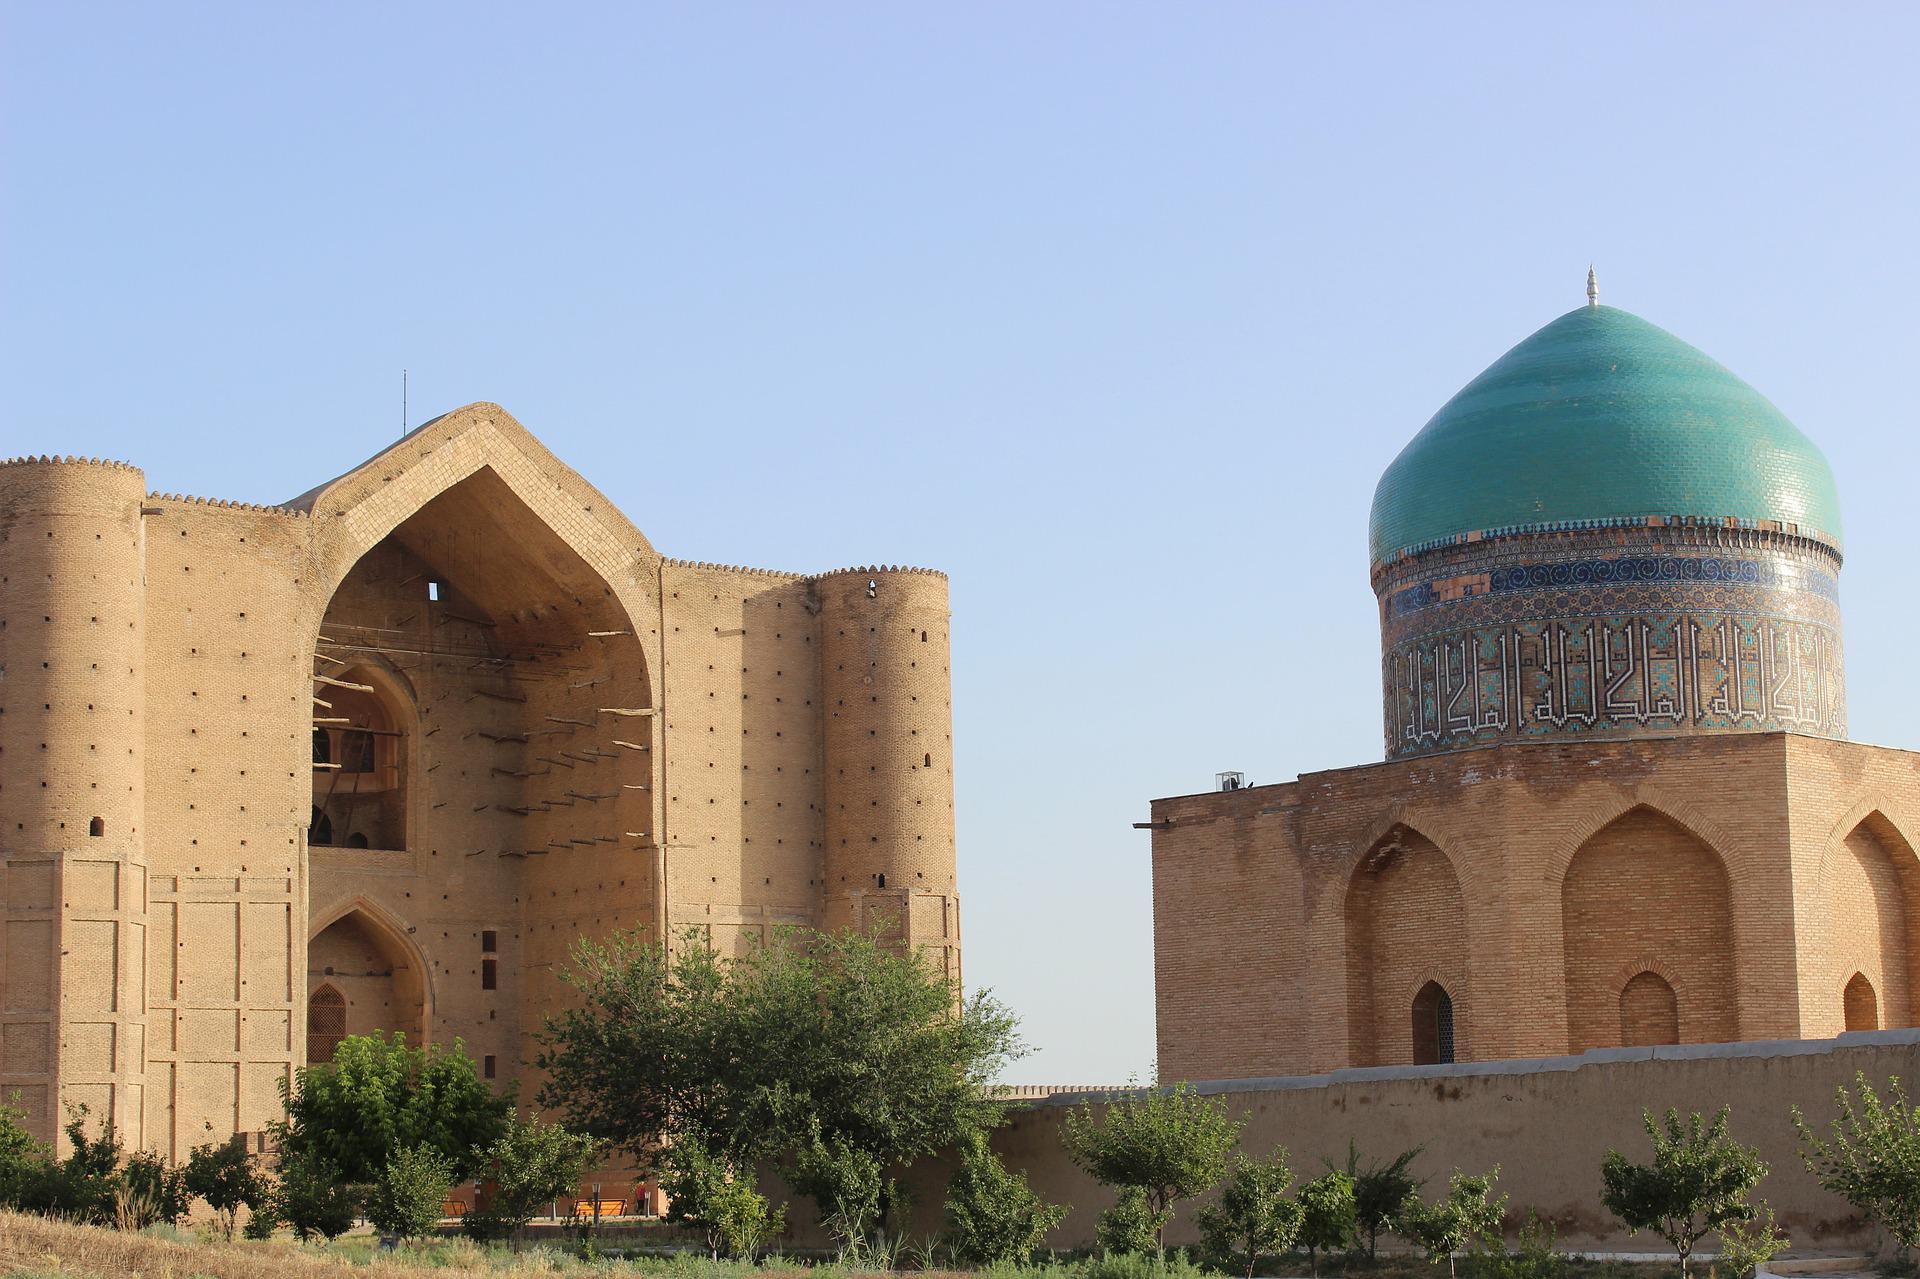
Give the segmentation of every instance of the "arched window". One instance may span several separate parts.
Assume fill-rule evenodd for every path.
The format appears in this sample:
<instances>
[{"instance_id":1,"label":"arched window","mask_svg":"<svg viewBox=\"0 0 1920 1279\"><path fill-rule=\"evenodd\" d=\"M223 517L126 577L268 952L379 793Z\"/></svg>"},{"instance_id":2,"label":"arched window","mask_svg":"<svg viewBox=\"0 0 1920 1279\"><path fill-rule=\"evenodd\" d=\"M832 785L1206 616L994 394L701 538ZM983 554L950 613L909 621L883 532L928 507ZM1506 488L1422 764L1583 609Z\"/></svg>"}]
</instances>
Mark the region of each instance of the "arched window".
<instances>
[{"instance_id":1,"label":"arched window","mask_svg":"<svg viewBox=\"0 0 1920 1279\"><path fill-rule=\"evenodd\" d=\"M349 835L346 846L350 848L364 849L370 847L368 836L363 832L356 831Z\"/></svg>"},{"instance_id":2,"label":"arched window","mask_svg":"<svg viewBox=\"0 0 1920 1279\"><path fill-rule=\"evenodd\" d=\"M89 821L89 837L102 837L105 832L105 824L103 818L96 816Z\"/></svg>"},{"instance_id":3,"label":"arched window","mask_svg":"<svg viewBox=\"0 0 1920 1279\"><path fill-rule=\"evenodd\" d=\"M310 1065L330 1062L337 1048L347 1034L346 1003L342 994L331 985L322 985L310 995L307 1020L307 1060Z\"/></svg>"},{"instance_id":4,"label":"arched window","mask_svg":"<svg viewBox=\"0 0 1920 1279\"><path fill-rule=\"evenodd\" d=\"M1879 1030L1879 1022L1876 993L1872 984L1864 974L1856 973L1845 986L1843 997L1845 1030L1850 1031Z\"/></svg>"},{"instance_id":5,"label":"arched window","mask_svg":"<svg viewBox=\"0 0 1920 1279\"><path fill-rule=\"evenodd\" d=\"M1415 1065L1451 1063L1455 1061L1455 1038L1453 1005L1449 993L1438 982L1428 981L1416 994L1411 1007L1413 1059Z\"/></svg>"},{"instance_id":6,"label":"arched window","mask_svg":"<svg viewBox=\"0 0 1920 1279\"><path fill-rule=\"evenodd\" d=\"M1620 997L1620 1043L1624 1046L1648 1046L1680 1043L1677 997L1671 985L1657 973L1647 970L1634 975L1623 987Z\"/></svg>"}]
</instances>

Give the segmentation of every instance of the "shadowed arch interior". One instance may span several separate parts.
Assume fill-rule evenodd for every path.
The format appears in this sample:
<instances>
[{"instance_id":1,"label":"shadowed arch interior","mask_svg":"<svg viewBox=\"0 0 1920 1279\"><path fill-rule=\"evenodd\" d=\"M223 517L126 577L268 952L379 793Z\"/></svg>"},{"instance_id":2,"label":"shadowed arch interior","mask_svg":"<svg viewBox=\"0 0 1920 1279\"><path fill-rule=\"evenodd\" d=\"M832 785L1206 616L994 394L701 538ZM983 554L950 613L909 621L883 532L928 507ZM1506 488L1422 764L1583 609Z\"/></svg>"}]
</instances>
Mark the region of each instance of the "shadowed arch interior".
<instances>
[{"instance_id":1,"label":"shadowed arch interior","mask_svg":"<svg viewBox=\"0 0 1920 1279\"><path fill-rule=\"evenodd\" d=\"M1914 1024L1916 981L1920 981L1920 947L1916 946L1915 920L1920 918L1920 866L1910 845L1882 814L1875 812L1865 817L1825 859L1822 884L1824 940L1828 964L1826 990L1844 990L1847 998L1837 1005L1830 996L1811 1007L1809 1033L1830 1035L1842 1029L1891 1028ZM1873 1027L1856 1025L1852 980L1863 980L1875 1009Z\"/></svg>"},{"instance_id":2,"label":"shadowed arch interior","mask_svg":"<svg viewBox=\"0 0 1920 1279\"><path fill-rule=\"evenodd\" d=\"M1460 885L1450 860L1430 839L1403 824L1392 829L1362 857L1351 878L1345 902L1350 1059L1354 1065L1405 1065L1416 1061L1414 1033L1408 1014L1408 997L1438 974L1449 991L1459 1059L1469 1059L1470 1028L1459 1023L1455 999L1464 992L1467 957L1467 929Z\"/></svg>"},{"instance_id":3,"label":"shadowed arch interior","mask_svg":"<svg viewBox=\"0 0 1920 1279\"><path fill-rule=\"evenodd\" d=\"M427 1027L426 982L410 947L383 922L356 908L331 923L314 937L308 947L309 1051L316 1041L315 1013L324 1019L325 1037L332 1036L337 1024L339 1035L402 1031L411 1044L425 1043ZM334 1021L332 1000L322 996L329 989L340 1002L340 1018Z\"/></svg>"},{"instance_id":4,"label":"shadowed arch interior","mask_svg":"<svg viewBox=\"0 0 1920 1279\"><path fill-rule=\"evenodd\" d=\"M1680 983L1674 1020L1675 1042L1721 1042L1739 1038L1734 946L1728 877L1721 857L1699 837L1660 812L1644 805L1634 808L1591 836L1575 853L1562 884L1562 926L1570 1053L1625 1043L1626 1009L1617 974L1642 966L1641 956L1658 956ZM1635 995L1636 1012L1651 1012L1656 989L1644 985Z\"/></svg>"},{"instance_id":5,"label":"shadowed arch interior","mask_svg":"<svg viewBox=\"0 0 1920 1279\"><path fill-rule=\"evenodd\" d=\"M1845 986L1842 998L1845 1030L1850 1031L1876 1030L1880 1028L1878 999L1871 981L1863 974L1855 973Z\"/></svg>"}]
</instances>

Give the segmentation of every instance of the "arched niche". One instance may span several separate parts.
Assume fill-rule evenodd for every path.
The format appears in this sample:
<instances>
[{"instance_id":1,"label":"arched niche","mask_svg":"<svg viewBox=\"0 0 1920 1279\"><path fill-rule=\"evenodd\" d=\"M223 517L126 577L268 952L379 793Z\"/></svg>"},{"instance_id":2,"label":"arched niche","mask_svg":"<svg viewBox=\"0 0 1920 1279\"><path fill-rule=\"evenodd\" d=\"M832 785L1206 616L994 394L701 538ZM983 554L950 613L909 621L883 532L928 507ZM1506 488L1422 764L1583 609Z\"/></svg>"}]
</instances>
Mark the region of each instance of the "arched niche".
<instances>
[{"instance_id":1,"label":"arched niche","mask_svg":"<svg viewBox=\"0 0 1920 1279\"><path fill-rule=\"evenodd\" d=\"M1416 992L1410 1008L1410 1030L1413 1064L1418 1065L1453 1063L1456 1059L1456 1035L1453 1003L1450 993L1438 981L1428 981Z\"/></svg>"},{"instance_id":2,"label":"arched niche","mask_svg":"<svg viewBox=\"0 0 1920 1279\"><path fill-rule=\"evenodd\" d=\"M1874 998L1874 1028L1891 1028L1915 1024L1915 982L1920 979L1920 945L1916 945L1916 919L1920 919L1920 864L1911 845L1892 822L1876 810L1861 819L1825 857L1821 875L1822 951L1826 961L1825 990L1846 992L1846 1000L1814 999L1807 1033L1818 1036L1867 1027L1855 1026L1851 982L1859 978Z\"/></svg>"},{"instance_id":3,"label":"arched niche","mask_svg":"<svg viewBox=\"0 0 1920 1279\"><path fill-rule=\"evenodd\" d=\"M1721 856L1696 834L1663 813L1643 805L1629 810L1590 836L1576 849L1562 882L1562 935L1570 1053L1623 1044L1622 974L1645 969L1644 956L1657 956L1678 981L1659 979L1675 992L1677 1042L1724 1042L1740 1037L1734 972L1736 963L1728 877Z\"/></svg>"},{"instance_id":4,"label":"arched niche","mask_svg":"<svg viewBox=\"0 0 1920 1279\"><path fill-rule=\"evenodd\" d=\"M321 993L330 990L342 1003L341 1035L402 1031L411 1044L425 1043L429 1026L429 988L419 952L393 925L365 905L347 909L315 932L308 945L309 1036L314 1034L315 997L321 998L321 1011L326 1012L332 998ZM329 1035L335 1023L327 1022Z\"/></svg>"},{"instance_id":5,"label":"arched niche","mask_svg":"<svg viewBox=\"0 0 1920 1279\"><path fill-rule=\"evenodd\" d=\"M1460 884L1450 859L1432 840L1411 827L1399 824L1377 840L1359 859L1351 875L1345 900L1347 985L1349 1021L1349 1061L1355 1066L1415 1064L1415 1037L1408 1004L1429 982L1448 992L1457 1058L1467 1061L1470 1035L1460 1016L1467 974L1467 928Z\"/></svg>"},{"instance_id":6,"label":"arched niche","mask_svg":"<svg viewBox=\"0 0 1920 1279\"><path fill-rule=\"evenodd\" d=\"M1660 974L1651 970L1643 970L1631 976L1622 988L1619 997L1620 1023L1620 1045L1625 1046L1650 1046L1680 1043L1678 997L1672 985Z\"/></svg>"},{"instance_id":7,"label":"arched niche","mask_svg":"<svg viewBox=\"0 0 1920 1279\"><path fill-rule=\"evenodd\" d=\"M312 736L313 776L312 816L308 837L310 845L395 850L408 848L411 811L409 744L418 731L419 714L410 685L376 654L361 654L358 662L334 665L318 695L327 706L316 705Z\"/></svg>"},{"instance_id":8,"label":"arched niche","mask_svg":"<svg viewBox=\"0 0 1920 1279\"><path fill-rule=\"evenodd\" d=\"M1867 1031L1880 1029L1879 1003L1873 983L1863 974L1855 973L1841 993L1845 1031Z\"/></svg>"}]
</instances>

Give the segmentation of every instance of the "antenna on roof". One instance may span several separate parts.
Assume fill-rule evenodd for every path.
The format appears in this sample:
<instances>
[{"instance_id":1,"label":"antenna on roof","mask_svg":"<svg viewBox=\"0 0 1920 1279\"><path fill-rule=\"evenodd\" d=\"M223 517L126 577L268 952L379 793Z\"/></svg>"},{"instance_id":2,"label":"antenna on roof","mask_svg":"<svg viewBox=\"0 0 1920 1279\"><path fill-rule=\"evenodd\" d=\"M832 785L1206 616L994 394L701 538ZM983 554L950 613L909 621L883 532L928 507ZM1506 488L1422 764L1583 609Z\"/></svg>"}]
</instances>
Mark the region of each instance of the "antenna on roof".
<instances>
[{"instance_id":1,"label":"antenna on roof","mask_svg":"<svg viewBox=\"0 0 1920 1279\"><path fill-rule=\"evenodd\" d=\"M402 423L401 438L407 433L408 409L408 371L403 367ZM1590 296L1593 288L1590 284Z\"/></svg>"},{"instance_id":2,"label":"antenna on roof","mask_svg":"<svg viewBox=\"0 0 1920 1279\"><path fill-rule=\"evenodd\" d=\"M1596 273L1591 263L1587 279L1586 295L1589 306L1597 306L1599 302L1599 290Z\"/></svg>"}]
</instances>

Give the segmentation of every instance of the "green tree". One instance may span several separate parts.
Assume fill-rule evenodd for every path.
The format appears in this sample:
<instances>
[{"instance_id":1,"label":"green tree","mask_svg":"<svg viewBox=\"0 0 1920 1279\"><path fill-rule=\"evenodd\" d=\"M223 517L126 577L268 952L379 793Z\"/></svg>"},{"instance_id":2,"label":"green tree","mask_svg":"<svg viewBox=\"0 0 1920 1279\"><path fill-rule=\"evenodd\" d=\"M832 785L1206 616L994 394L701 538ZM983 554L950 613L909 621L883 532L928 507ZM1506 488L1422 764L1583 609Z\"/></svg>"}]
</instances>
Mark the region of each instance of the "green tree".
<instances>
[{"instance_id":1,"label":"green tree","mask_svg":"<svg viewBox=\"0 0 1920 1279\"><path fill-rule=\"evenodd\" d=\"M1331 1170L1302 1185L1298 1194L1301 1217L1297 1243L1309 1252L1310 1274L1317 1276L1318 1256L1323 1251L1330 1252L1348 1247L1356 1235L1356 1215L1353 1178L1341 1170Z\"/></svg>"},{"instance_id":2,"label":"green tree","mask_svg":"<svg viewBox=\"0 0 1920 1279\"><path fill-rule=\"evenodd\" d=\"M579 1004L548 1018L537 1063L548 1077L539 1099L566 1116L570 1126L619 1146L647 1168L689 1136L732 1170L776 1159L831 1218L854 1170L879 1169L881 1201L863 1217L869 1224L886 1219L890 1172L998 1123L1001 1112L987 1085L1021 1050L1012 1015L985 992L962 1003L957 989L916 950L900 952L865 934L792 930L730 962L722 962L693 934L670 953L635 934L577 944L564 978L582 995Z\"/></svg>"},{"instance_id":3,"label":"green tree","mask_svg":"<svg viewBox=\"0 0 1920 1279\"><path fill-rule=\"evenodd\" d=\"M1865 1214L1909 1250L1920 1248L1920 1107L1910 1102L1898 1076L1889 1079L1884 1098L1861 1073L1856 1075L1856 1099L1843 1085L1835 1090L1838 1116L1831 1121L1829 1138L1820 1138L1796 1106L1791 1114L1800 1137L1802 1158L1821 1185Z\"/></svg>"},{"instance_id":4,"label":"green tree","mask_svg":"<svg viewBox=\"0 0 1920 1279\"><path fill-rule=\"evenodd\" d=\"M455 1179L464 1180L476 1171L483 1152L500 1135L513 1105L511 1097L494 1095L457 1038L450 1047L409 1048L402 1033L377 1033L343 1039L331 1062L299 1069L292 1088L280 1082L286 1118L272 1126L284 1153L296 1156L314 1155L332 1166L348 1182L363 1184L376 1181L396 1154L426 1145L450 1163Z\"/></svg>"},{"instance_id":5,"label":"green tree","mask_svg":"<svg viewBox=\"0 0 1920 1279\"><path fill-rule=\"evenodd\" d=\"M1032 1189L1025 1174L1010 1172L993 1152L984 1133L971 1133L960 1149L960 1160L949 1181L945 1206L953 1251L963 1263L984 1267L1000 1264L1024 1264L1030 1261L1045 1235L1064 1219L1067 1208L1048 1204Z\"/></svg>"},{"instance_id":6,"label":"green tree","mask_svg":"<svg viewBox=\"0 0 1920 1279\"><path fill-rule=\"evenodd\" d=\"M1757 1151L1734 1140L1728 1133L1728 1108L1722 1107L1710 1124L1694 1112L1683 1125L1676 1110L1669 1108L1662 1123L1643 1111L1643 1120L1655 1152L1651 1164L1634 1164L1618 1151L1609 1151L1602 1165L1603 1205L1624 1223L1631 1235L1647 1229L1667 1240L1676 1250L1683 1278L1690 1273L1690 1258L1701 1237L1750 1221L1756 1213L1746 1197L1768 1172Z\"/></svg>"},{"instance_id":7,"label":"green tree","mask_svg":"<svg viewBox=\"0 0 1920 1279\"><path fill-rule=\"evenodd\" d=\"M1763 1203L1748 1221L1728 1224L1721 1230L1721 1245L1718 1261L1734 1279L1746 1279L1756 1273L1758 1268L1791 1244L1789 1238L1778 1229L1774 1213L1770 1206Z\"/></svg>"},{"instance_id":8,"label":"green tree","mask_svg":"<svg viewBox=\"0 0 1920 1279\"><path fill-rule=\"evenodd\" d=\"M265 1203L266 1189L244 1144L237 1140L193 1146L185 1171L184 1184L188 1192L204 1200L215 1212L217 1222L225 1239L233 1239L238 1212L243 1206L256 1211Z\"/></svg>"},{"instance_id":9,"label":"green tree","mask_svg":"<svg viewBox=\"0 0 1920 1279\"><path fill-rule=\"evenodd\" d=\"M573 1195L588 1164L595 1158L598 1146L594 1139L545 1122L536 1114L524 1119L511 1115L499 1137L481 1153L479 1178L491 1184L485 1199L462 1219L462 1228L474 1238L484 1240L504 1238L527 1225L547 1203Z\"/></svg>"},{"instance_id":10,"label":"green tree","mask_svg":"<svg viewBox=\"0 0 1920 1279\"><path fill-rule=\"evenodd\" d=\"M70 1153L62 1160L46 1162L23 1192L22 1207L98 1225L114 1223L121 1184L118 1175L122 1149L111 1120L103 1122L95 1134L88 1131L89 1108L85 1104L69 1105L67 1122L63 1127Z\"/></svg>"},{"instance_id":11,"label":"green tree","mask_svg":"<svg viewBox=\"0 0 1920 1279\"><path fill-rule=\"evenodd\" d=\"M11 1094L8 1104L0 1104L0 1208L17 1208L46 1181L54 1159L51 1145L32 1136L25 1126L25 1112L18 1107L19 1093Z\"/></svg>"},{"instance_id":12,"label":"green tree","mask_svg":"<svg viewBox=\"0 0 1920 1279\"><path fill-rule=\"evenodd\" d=\"M1095 1244L1106 1257L1140 1256L1159 1252L1162 1233L1172 1214L1171 1209L1156 1209L1150 1204L1146 1190L1137 1186L1119 1187L1115 1203L1100 1213L1096 1221Z\"/></svg>"},{"instance_id":13,"label":"green tree","mask_svg":"<svg viewBox=\"0 0 1920 1279\"><path fill-rule=\"evenodd\" d=\"M1184 1082L1170 1089L1151 1089L1109 1097L1101 1117L1087 1103L1066 1115L1062 1139L1071 1161L1102 1183L1120 1189L1131 1187L1143 1192L1147 1209L1155 1216L1154 1249L1164 1254L1164 1230L1175 1203L1210 1190L1225 1175L1228 1156L1244 1123L1231 1118L1223 1100L1205 1098Z\"/></svg>"},{"instance_id":14,"label":"green tree","mask_svg":"<svg viewBox=\"0 0 1920 1279\"><path fill-rule=\"evenodd\" d=\"M381 1170L368 1197L366 1211L370 1223L383 1234L406 1240L431 1234L442 1215L442 1206L454 1179L451 1161L436 1148L424 1144L396 1152Z\"/></svg>"},{"instance_id":15,"label":"green tree","mask_svg":"<svg viewBox=\"0 0 1920 1279\"><path fill-rule=\"evenodd\" d=\"M785 1204L775 1208L756 1189L750 1171L736 1167L691 1132L675 1142L661 1157L662 1186L668 1197L668 1218L703 1233L711 1257L718 1261L723 1255L751 1260L770 1238L785 1228Z\"/></svg>"},{"instance_id":16,"label":"green tree","mask_svg":"<svg viewBox=\"0 0 1920 1279\"><path fill-rule=\"evenodd\" d=\"M840 1245L850 1261L866 1262L865 1246L876 1224L883 1224L891 1186L880 1160L836 1135L829 1139L816 1128L793 1158L789 1179L795 1190L813 1199L819 1208L822 1226Z\"/></svg>"},{"instance_id":17,"label":"green tree","mask_svg":"<svg viewBox=\"0 0 1920 1279\"><path fill-rule=\"evenodd\" d=\"M316 1237L327 1241L352 1228L363 1194L361 1186L348 1182L325 1156L309 1150L283 1154L278 1182L269 1201L271 1216L287 1224L302 1242Z\"/></svg>"},{"instance_id":18,"label":"green tree","mask_svg":"<svg viewBox=\"0 0 1920 1279\"><path fill-rule=\"evenodd\" d=\"M1357 1235L1364 1240L1367 1258L1372 1261L1376 1256L1378 1235L1389 1228L1400 1212L1408 1196L1417 1192L1424 1184L1423 1179L1415 1178L1409 1171L1412 1162L1421 1153L1422 1147L1404 1151L1390 1160L1373 1162L1361 1167L1356 1144L1350 1140L1349 1155L1345 1171L1354 1180Z\"/></svg>"},{"instance_id":19,"label":"green tree","mask_svg":"<svg viewBox=\"0 0 1920 1279\"><path fill-rule=\"evenodd\" d=\"M191 1195L187 1187L185 1170L171 1166L157 1152L141 1151L127 1157L118 1171L113 1188L115 1222L121 1229L139 1231L157 1223L173 1224L189 1210Z\"/></svg>"},{"instance_id":20,"label":"green tree","mask_svg":"<svg viewBox=\"0 0 1920 1279\"><path fill-rule=\"evenodd\" d=\"M1456 1253L1473 1244L1504 1251L1503 1224L1509 1197L1492 1198L1491 1193L1499 1172L1498 1166L1485 1175L1469 1175L1456 1170L1450 1175L1447 1195L1432 1205L1423 1204L1416 1191L1408 1193L1395 1222L1398 1233L1421 1248L1433 1264L1446 1260L1451 1278L1456 1272Z\"/></svg>"},{"instance_id":21,"label":"green tree","mask_svg":"<svg viewBox=\"0 0 1920 1279\"><path fill-rule=\"evenodd\" d=\"M1262 1262L1289 1251L1298 1236L1302 1217L1302 1206L1288 1195L1294 1180L1285 1148L1277 1147L1265 1161L1255 1161L1238 1155L1217 1205L1204 1206L1196 1215L1208 1261L1222 1269L1241 1270L1251 1279Z\"/></svg>"}]
</instances>

